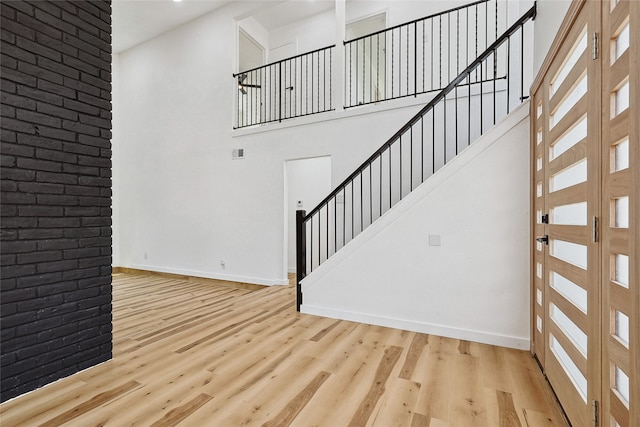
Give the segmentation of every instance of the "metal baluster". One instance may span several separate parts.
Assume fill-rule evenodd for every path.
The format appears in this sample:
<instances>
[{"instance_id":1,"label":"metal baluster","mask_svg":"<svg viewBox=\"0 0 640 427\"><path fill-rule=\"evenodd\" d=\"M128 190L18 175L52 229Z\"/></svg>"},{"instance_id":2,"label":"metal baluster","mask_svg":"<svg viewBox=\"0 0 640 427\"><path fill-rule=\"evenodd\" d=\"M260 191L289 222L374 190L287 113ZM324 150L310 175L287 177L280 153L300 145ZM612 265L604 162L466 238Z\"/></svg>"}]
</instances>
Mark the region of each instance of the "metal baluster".
<instances>
[{"instance_id":1,"label":"metal baluster","mask_svg":"<svg viewBox=\"0 0 640 427\"><path fill-rule=\"evenodd\" d=\"M431 110L432 114L432 176L435 172L435 157L436 159L435 150L435 140L436 142L435 135L435 105L433 106Z\"/></svg>"},{"instance_id":2,"label":"metal baluster","mask_svg":"<svg viewBox=\"0 0 640 427\"><path fill-rule=\"evenodd\" d=\"M394 79L395 81L394 72L395 57L394 53L395 43L394 31L392 28L391 33L391 39L392 37L391 44L391 54L392 52L391 59L392 64L391 73L391 98L394 98Z\"/></svg>"},{"instance_id":3,"label":"metal baluster","mask_svg":"<svg viewBox=\"0 0 640 427\"><path fill-rule=\"evenodd\" d=\"M457 156L458 152L458 85L456 85L455 88L455 153Z\"/></svg>"},{"instance_id":4,"label":"metal baluster","mask_svg":"<svg viewBox=\"0 0 640 427\"><path fill-rule=\"evenodd\" d=\"M467 125L468 133L468 139L467 143L468 147L471 143L471 95L472 89L471 76L470 72L467 73L468 91L468 127Z\"/></svg>"},{"instance_id":5,"label":"metal baluster","mask_svg":"<svg viewBox=\"0 0 640 427\"><path fill-rule=\"evenodd\" d=\"M361 208L360 212L361 228L361 233L363 229L363 171L361 171L360 174L360 208Z\"/></svg>"},{"instance_id":6,"label":"metal baluster","mask_svg":"<svg viewBox=\"0 0 640 427\"><path fill-rule=\"evenodd\" d=\"M510 112L510 88L511 84L510 67L510 52L511 48L510 45L511 37L510 35L507 39L507 60L506 58L507 64L506 63L507 67L506 73L507 79L506 83L507 83L506 93L507 101L507 116Z\"/></svg>"},{"instance_id":7,"label":"metal baluster","mask_svg":"<svg viewBox=\"0 0 640 427\"><path fill-rule=\"evenodd\" d=\"M421 134L420 132L421 140L421 183L424 182L424 117L423 115L420 119L421 125Z\"/></svg>"},{"instance_id":8,"label":"metal baluster","mask_svg":"<svg viewBox=\"0 0 640 427\"><path fill-rule=\"evenodd\" d=\"M413 125L412 125L409 130L410 134L410 191L413 191Z\"/></svg>"},{"instance_id":9,"label":"metal baluster","mask_svg":"<svg viewBox=\"0 0 640 427\"><path fill-rule=\"evenodd\" d=\"M422 92L426 92L425 79L425 47L426 43L425 38L425 20L422 20Z\"/></svg>"},{"instance_id":10,"label":"metal baluster","mask_svg":"<svg viewBox=\"0 0 640 427\"><path fill-rule=\"evenodd\" d=\"M497 111L496 104L496 91L497 69L497 49L493 49L493 67L494 65L493 74L493 123L495 126L496 120L496 115Z\"/></svg>"},{"instance_id":11,"label":"metal baluster","mask_svg":"<svg viewBox=\"0 0 640 427\"><path fill-rule=\"evenodd\" d=\"M443 157L444 161L443 165L447 163L447 109L447 96L446 93L443 99L443 112L444 116L443 125L443 136L444 134L443 145L444 150Z\"/></svg>"},{"instance_id":12,"label":"metal baluster","mask_svg":"<svg viewBox=\"0 0 640 427\"><path fill-rule=\"evenodd\" d=\"M402 200L403 196L403 190L402 183L403 179L402 174L403 176L402 163L403 158L402 153L402 133L399 138L399 200Z\"/></svg>"},{"instance_id":13,"label":"metal baluster","mask_svg":"<svg viewBox=\"0 0 640 427\"><path fill-rule=\"evenodd\" d=\"M480 71L480 89L479 93L480 99L480 135L483 135L483 77L482 79L483 71L483 65L484 61L483 61L479 63Z\"/></svg>"},{"instance_id":14,"label":"metal baluster","mask_svg":"<svg viewBox=\"0 0 640 427\"><path fill-rule=\"evenodd\" d=\"M522 23L520 26L520 28L521 50L520 51L521 65L520 70L520 80L521 86L520 95L520 99L521 103L524 99L523 100L524 94L524 62L524 28Z\"/></svg>"},{"instance_id":15,"label":"metal baluster","mask_svg":"<svg viewBox=\"0 0 640 427\"><path fill-rule=\"evenodd\" d=\"M377 80L376 89L376 93L379 94L380 88L380 72L379 74L380 66L380 40L379 38L380 34L379 32L376 36L377 40L376 61L377 65L376 74L376 82ZM376 95L376 101L380 100L379 99Z\"/></svg>"},{"instance_id":16,"label":"metal baluster","mask_svg":"<svg viewBox=\"0 0 640 427\"><path fill-rule=\"evenodd\" d=\"M355 232L355 219L354 212L355 208L354 201L354 190L353 177L351 180L351 230L352 232L350 241L354 238Z\"/></svg>"},{"instance_id":17,"label":"metal baluster","mask_svg":"<svg viewBox=\"0 0 640 427\"><path fill-rule=\"evenodd\" d=\"M418 75L417 66L418 68L417 61L417 22L418 21L414 22L414 95L416 98L418 93L417 80L417 73Z\"/></svg>"},{"instance_id":18,"label":"metal baluster","mask_svg":"<svg viewBox=\"0 0 640 427\"><path fill-rule=\"evenodd\" d=\"M442 18L443 17L439 16L439 87L442 88Z\"/></svg>"},{"instance_id":19,"label":"metal baluster","mask_svg":"<svg viewBox=\"0 0 640 427\"><path fill-rule=\"evenodd\" d=\"M371 225L373 221L372 210L372 200L373 196L372 177L372 172L373 166L372 168L372 163L369 163L368 168L369 166L369 195L370 207L369 205L370 211L370 223Z\"/></svg>"}]
</instances>

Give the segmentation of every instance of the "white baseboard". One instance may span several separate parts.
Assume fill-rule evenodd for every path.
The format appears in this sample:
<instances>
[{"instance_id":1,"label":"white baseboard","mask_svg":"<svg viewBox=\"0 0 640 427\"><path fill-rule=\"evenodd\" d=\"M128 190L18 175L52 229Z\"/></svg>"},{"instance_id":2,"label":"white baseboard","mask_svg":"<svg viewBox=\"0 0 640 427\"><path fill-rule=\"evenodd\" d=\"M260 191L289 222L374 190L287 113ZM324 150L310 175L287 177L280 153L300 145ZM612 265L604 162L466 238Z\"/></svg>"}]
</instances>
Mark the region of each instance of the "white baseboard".
<instances>
[{"instance_id":1,"label":"white baseboard","mask_svg":"<svg viewBox=\"0 0 640 427\"><path fill-rule=\"evenodd\" d=\"M404 319L400 319L364 313L359 313L303 304L300 309L302 313L350 321L406 330L457 339L522 350L529 350L530 346L530 341L528 337L518 337L499 335L481 331L462 329L441 325L425 323Z\"/></svg>"},{"instance_id":2,"label":"white baseboard","mask_svg":"<svg viewBox=\"0 0 640 427\"><path fill-rule=\"evenodd\" d=\"M235 282L254 284L267 286L284 285L288 285L289 283L288 278L278 279L270 279L246 276L227 274L213 273L200 271L175 268L170 268L152 265L134 264L127 265L121 265L120 267L151 271L162 273L167 273L180 275Z\"/></svg>"}]
</instances>

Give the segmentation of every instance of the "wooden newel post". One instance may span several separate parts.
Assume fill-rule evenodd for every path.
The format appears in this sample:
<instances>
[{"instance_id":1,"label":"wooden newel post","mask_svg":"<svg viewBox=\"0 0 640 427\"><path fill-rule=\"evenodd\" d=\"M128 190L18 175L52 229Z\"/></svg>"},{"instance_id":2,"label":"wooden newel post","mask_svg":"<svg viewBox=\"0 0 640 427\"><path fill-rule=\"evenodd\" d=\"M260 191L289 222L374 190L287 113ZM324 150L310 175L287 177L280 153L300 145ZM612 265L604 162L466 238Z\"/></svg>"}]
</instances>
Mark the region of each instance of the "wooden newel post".
<instances>
[{"instance_id":1,"label":"wooden newel post","mask_svg":"<svg viewBox=\"0 0 640 427\"><path fill-rule=\"evenodd\" d=\"M296 213L296 286L297 290L296 297L296 305L297 311L300 311L300 307L302 303L302 297L301 282L304 278L306 274L306 229L304 221L306 214L306 210L297 210Z\"/></svg>"}]
</instances>

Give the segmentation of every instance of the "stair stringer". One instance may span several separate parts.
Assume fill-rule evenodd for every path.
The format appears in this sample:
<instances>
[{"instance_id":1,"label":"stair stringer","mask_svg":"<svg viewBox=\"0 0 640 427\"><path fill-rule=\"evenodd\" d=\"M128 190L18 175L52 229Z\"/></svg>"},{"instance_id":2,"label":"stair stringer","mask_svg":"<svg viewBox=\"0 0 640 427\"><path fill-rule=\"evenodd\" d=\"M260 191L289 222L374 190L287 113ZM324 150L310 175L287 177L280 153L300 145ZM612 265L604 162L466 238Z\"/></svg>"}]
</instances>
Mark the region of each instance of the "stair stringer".
<instances>
[{"instance_id":1,"label":"stair stringer","mask_svg":"<svg viewBox=\"0 0 640 427\"><path fill-rule=\"evenodd\" d=\"M529 349L529 119L529 103L525 102L507 117L433 175L375 222L301 281L303 297L300 312L384 326L520 349ZM441 246L429 246L429 235L441 235Z\"/></svg>"}]
</instances>

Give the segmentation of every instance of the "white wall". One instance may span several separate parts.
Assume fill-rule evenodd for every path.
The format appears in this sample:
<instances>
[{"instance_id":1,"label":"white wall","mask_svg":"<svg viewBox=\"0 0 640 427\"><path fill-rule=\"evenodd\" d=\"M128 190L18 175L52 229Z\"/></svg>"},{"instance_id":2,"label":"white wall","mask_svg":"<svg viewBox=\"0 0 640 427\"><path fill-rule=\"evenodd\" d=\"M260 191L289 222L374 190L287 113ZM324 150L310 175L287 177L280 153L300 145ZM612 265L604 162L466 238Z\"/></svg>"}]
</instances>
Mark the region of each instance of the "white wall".
<instances>
[{"instance_id":1,"label":"white wall","mask_svg":"<svg viewBox=\"0 0 640 427\"><path fill-rule=\"evenodd\" d=\"M113 259L119 260L119 266L265 284L287 284L287 267L284 222L284 160L323 156L332 156L332 185L337 184L388 138L418 110L418 104L385 112L376 106L349 113L331 113L269 125L257 130L232 131L235 88L232 77L235 52L228 47L235 45L236 30L235 17L246 13L245 4L233 2L215 12L120 54L115 79L119 81L120 98L114 97L114 146L118 149L119 163L114 170L114 181L119 182L119 213L120 245ZM235 161L231 159L232 148L245 148L245 160Z\"/></svg>"},{"instance_id":2,"label":"white wall","mask_svg":"<svg viewBox=\"0 0 640 427\"><path fill-rule=\"evenodd\" d=\"M303 312L383 325L523 349L529 348L529 137L528 104L524 104L503 122L442 169L429 181L413 193L303 281ZM440 235L442 246L429 246L429 235Z\"/></svg>"},{"instance_id":3,"label":"white wall","mask_svg":"<svg viewBox=\"0 0 640 427\"><path fill-rule=\"evenodd\" d=\"M297 42L298 54L307 52L335 44L335 33L336 19L334 10L329 10L306 19L271 31L269 33L269 45L271 49L290 43Z\"/></svg>"},{"instance_id":4,"label":"white wall","mask_svg":"<svg viewBox=\"0 0 640 427\"><path fill-rule=\"evenodd\" d=\"M119 142L123 140L120 133L120 108L114 108L112 112L112 266L121 266L121 261L120 256L121 252L120 243L120 226L121 216L119 199L120 195L120 179L121 175L120 150L120 146ZM113 53L112 58L112 105L119 105L121 100L119 65L119 54Z\"/></svg>"},{"instance_id":5,"label":"white wall","mask_svg":"<svg viewBox=\"0 0 640 427\"><path fill-rule=\"evenodd\" d=\"M237 17L247 17L254 2L233 2L220 9L114 57L113 143L114 151L114 265L266 284L286 283L287 266L284 221L284 164L286 160L320 156L332 156L332 186L336 185L412 116L426 100L420 97L292 120L255 129L232 131L236 87L231 76L235 70L236 52L228 47L236 45ZM246 160L231 161L232 148L245 148Z\"/></svg>"},{"instance_id":6,"label":"white wall","mask_svg":"<svg viewBox=\"0 0 640 427\"><path fill-rule=\"evenodd\" d=\"M571 3L571 0L539 0L537 3L537 16L534 22L534 34L533 75L536 75L542 64Z\"/></svg>"}]
</instances>

